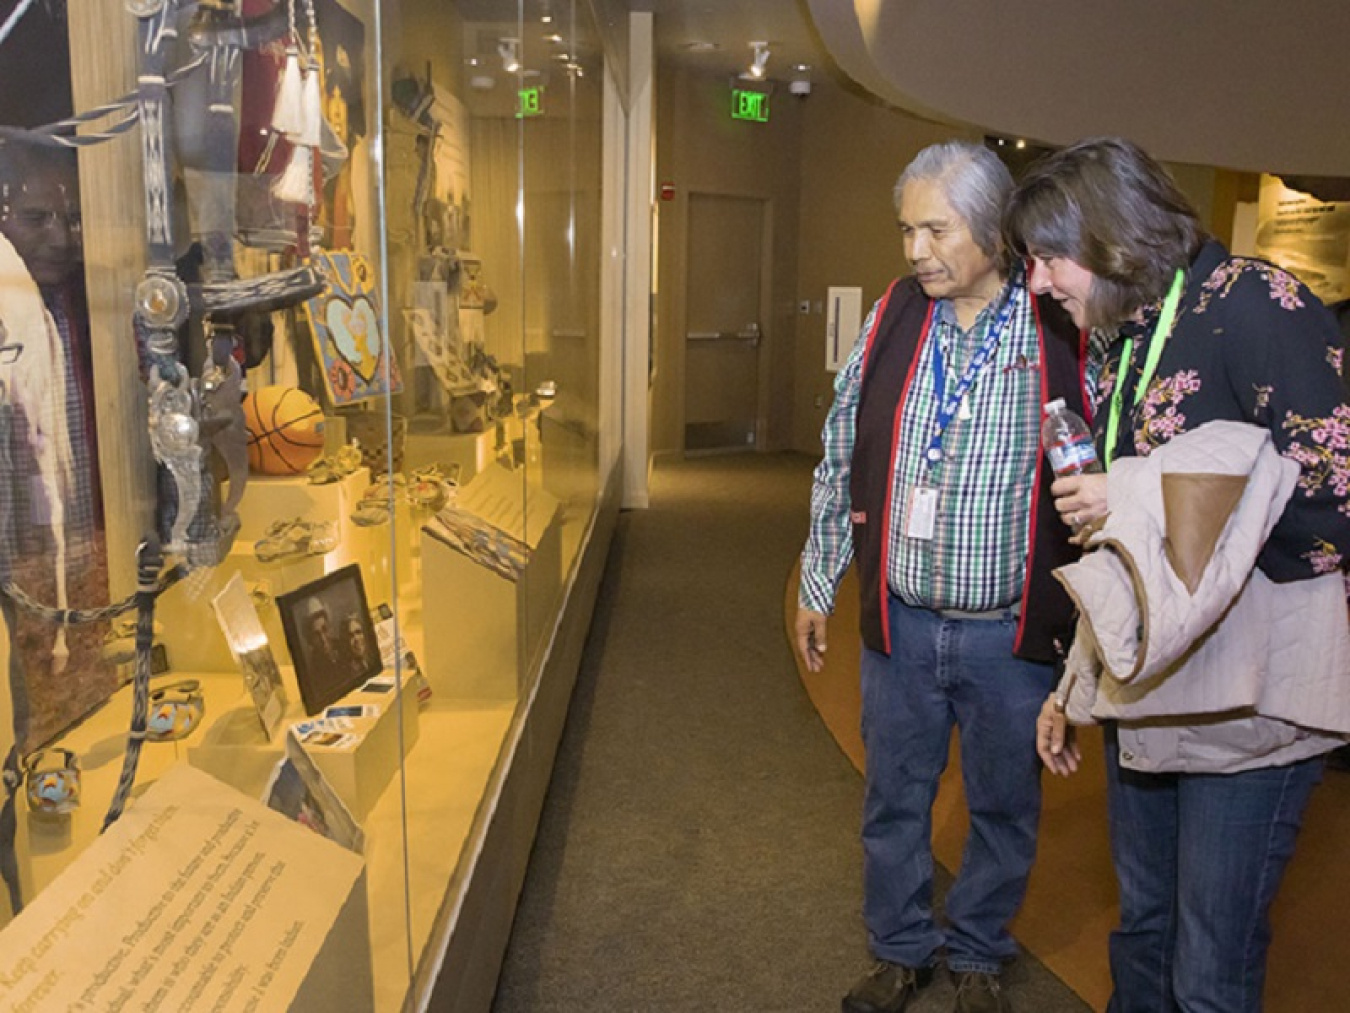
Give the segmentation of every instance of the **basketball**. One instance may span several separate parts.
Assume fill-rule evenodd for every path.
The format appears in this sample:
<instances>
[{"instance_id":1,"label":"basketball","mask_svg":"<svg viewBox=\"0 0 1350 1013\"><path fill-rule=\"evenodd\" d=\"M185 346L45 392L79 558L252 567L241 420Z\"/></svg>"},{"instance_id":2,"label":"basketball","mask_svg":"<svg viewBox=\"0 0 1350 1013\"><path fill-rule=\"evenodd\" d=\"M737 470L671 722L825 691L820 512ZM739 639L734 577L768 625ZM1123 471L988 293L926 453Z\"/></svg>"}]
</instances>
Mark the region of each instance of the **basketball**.
<instances>
[{"instance_id":1,"label":"basketball","mask_svg":"<svg viewBox=\"0 0 1350 1013\"><path fill-rule=\"evenodd\" d=\"M322 452L324 441L324 421L321 408L312 396L298 388L282 386L266 386L248 394L242 404L248 435L248 453L251 470L267 475L289 475L301 473Z\"/></svg>"}]
</instances>

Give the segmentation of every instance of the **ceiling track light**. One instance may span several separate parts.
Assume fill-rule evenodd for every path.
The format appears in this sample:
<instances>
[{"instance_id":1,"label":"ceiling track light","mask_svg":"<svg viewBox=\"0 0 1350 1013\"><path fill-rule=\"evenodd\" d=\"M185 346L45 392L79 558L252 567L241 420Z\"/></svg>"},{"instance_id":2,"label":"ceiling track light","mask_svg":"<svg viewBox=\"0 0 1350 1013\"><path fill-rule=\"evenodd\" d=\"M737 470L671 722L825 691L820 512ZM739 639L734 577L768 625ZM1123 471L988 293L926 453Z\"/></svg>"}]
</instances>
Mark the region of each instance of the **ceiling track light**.
<instances>
[{"instance_id":1,"label":"ceiling track light","mask_svg":"<svg viewBox=\"0 0 1350 1013\"><path fill-rule=\"evenodd\" d=\"M765 68L770 56L770 52L767 41L753 41L749 44L753 51L752 61L747 70L748 77L757 80L762 80L765 75Z\"/></svg>"},{"instance_id":2,"label":"ceiling track light","mask_svg":"<svg viewBox=\"0 0 1350 1013\"><path fill-rule=\"evenodd\" d=\"M500 39L497 48L503 64L503 70L507 73L518 73L521 69L519 57L519 39L507 37Z\"/></svg>"}]
</instances>

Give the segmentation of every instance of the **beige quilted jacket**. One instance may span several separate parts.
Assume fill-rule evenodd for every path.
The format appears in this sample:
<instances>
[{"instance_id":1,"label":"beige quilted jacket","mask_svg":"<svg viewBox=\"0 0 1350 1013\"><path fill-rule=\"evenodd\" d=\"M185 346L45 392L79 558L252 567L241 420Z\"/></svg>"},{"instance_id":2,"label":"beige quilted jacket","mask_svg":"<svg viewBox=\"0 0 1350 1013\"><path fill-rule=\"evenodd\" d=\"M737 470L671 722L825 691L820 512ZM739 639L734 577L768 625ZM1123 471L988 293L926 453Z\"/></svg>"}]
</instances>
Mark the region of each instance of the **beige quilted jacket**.
<instances>
[{"instance_id":1,"label":"beige quilted jacket","mask_svg":"<svg viewBox=\"0 0 1350 1013\"><path fill-rule=\"evenodd\" d=\"M1289 763L1322 753L1345 742L1350 731L1350 627L1343 574L1337 572L1286 584L1273 584L1255 565L1257 555L1296 487L1298 465L1277 455L1266 429L1235 422L1215 421L1180 436L1144 457L1119 459L1108 474L1109 515L1080 561L1054 571L1078 605L1080 619L1059 691L1072 721L1117 720L1122 766L1152 772L1224 773Z\"/></svg>"}]
</instances>

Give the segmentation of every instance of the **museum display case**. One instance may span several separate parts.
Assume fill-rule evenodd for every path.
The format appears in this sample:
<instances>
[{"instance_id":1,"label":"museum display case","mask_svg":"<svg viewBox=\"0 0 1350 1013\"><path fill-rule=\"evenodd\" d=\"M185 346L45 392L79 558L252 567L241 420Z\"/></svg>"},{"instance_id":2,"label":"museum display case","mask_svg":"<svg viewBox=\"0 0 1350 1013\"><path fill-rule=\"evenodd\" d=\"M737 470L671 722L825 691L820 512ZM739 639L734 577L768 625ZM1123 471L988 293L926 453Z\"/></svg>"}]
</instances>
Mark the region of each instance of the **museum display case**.
<instances>
[{"instance_id":1,"label":"museum display case","mask_svg":"<svg viewBox=\"0 0 1350 1013\"><path fill-rule=\"evenodd\" d=\"M0 594L7 687L0 697L5 792L0 822L0 1007L7 1009L397 1010L424 1007L436 982L527 709L539 686L613 471L601 459L601 217L606 49L590 3L566 0L146 0L88 4L43 0L16 3L0 30Z\"/></svg>"}]
</instances>

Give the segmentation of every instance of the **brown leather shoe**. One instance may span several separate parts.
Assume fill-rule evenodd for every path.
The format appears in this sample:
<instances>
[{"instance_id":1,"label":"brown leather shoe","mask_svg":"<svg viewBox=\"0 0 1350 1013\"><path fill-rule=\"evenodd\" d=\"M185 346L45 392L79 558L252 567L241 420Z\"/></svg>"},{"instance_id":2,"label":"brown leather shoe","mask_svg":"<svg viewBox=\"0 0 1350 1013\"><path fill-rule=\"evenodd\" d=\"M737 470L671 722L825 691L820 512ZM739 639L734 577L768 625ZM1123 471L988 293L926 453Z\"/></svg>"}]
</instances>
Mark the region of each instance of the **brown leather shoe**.
<instances>
[{"instance_id":1,"label":"brown leather shoe","mask_svg":"<svg viewBox=\"0 0 1350 1013\"><path fill-rule=\"evenodd\" d=\"M912 968L878 960L869 973L858 981L842 1001L842 1013L901 1013L920 990L931 982L933 975L932 967Z\"/></svg>"},{"instance_id":2,"label":"brown leather shoe","mask_svg":"<svg viewBox=\"0 0 1350 1013\"><path fill-rule=\"evenodd\" d=\"M958 972L953 975L956 987L955 1013L1011 1013L1011 1006L1002 991L999 975L975 971L977 972Z\"/></svg>"}]
</instances>

